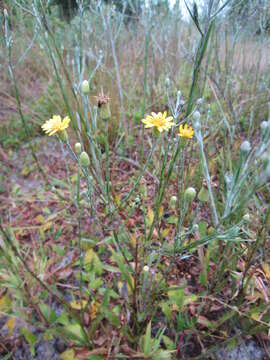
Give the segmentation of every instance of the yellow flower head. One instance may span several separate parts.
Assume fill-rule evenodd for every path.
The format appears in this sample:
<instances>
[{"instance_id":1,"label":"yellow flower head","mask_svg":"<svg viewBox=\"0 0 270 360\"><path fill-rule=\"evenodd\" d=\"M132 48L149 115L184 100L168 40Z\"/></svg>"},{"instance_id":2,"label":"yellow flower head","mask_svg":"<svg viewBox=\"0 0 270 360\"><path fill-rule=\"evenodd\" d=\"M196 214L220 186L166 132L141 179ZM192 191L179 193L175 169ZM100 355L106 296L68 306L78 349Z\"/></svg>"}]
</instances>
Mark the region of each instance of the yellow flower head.
<instances>
[{"instance_id":1,"label":"yellow flower head","mask_svg":"<svg viewBox=\"0 0 270 360\"><path fill-rule=\"evenodd\" d=\"M41 126L44 132L50 136L57 134L55 133L60 133L68 127L70 122L70 118L67 116L62 120L60 115L54 115L53 118L52 118L48 120Z\"/></svg>"},{"instance_id":2,"label":"yellow flower head","mask_svg":"<svg viewBox=\"0 0 270 360\"><path fill-rule=\"evenodd\" d=\"M160 112L157 114L153 112L152 111L151 115L147 115L145 119L142 119L142 121L145 125L145 129L146 128L156 127L159 132L163 132L165 130L167 131L174 125L172 116L168 117L167 118L167 114L166 110L163 114Z\"/></svg>"},{"instance_id":3,"label":"yellow flower head","mask_svg":"<svg viewBox=\"0 0 270 360\"><path fill-rule=\"evenodd\" d=\"M190 126L189 128L187 124L186 123L183 127L182 123L179 127L179 131L178 136L185 138L192 139L194 134L194 131L192 127Z\"/></svg>"}]
</instances>

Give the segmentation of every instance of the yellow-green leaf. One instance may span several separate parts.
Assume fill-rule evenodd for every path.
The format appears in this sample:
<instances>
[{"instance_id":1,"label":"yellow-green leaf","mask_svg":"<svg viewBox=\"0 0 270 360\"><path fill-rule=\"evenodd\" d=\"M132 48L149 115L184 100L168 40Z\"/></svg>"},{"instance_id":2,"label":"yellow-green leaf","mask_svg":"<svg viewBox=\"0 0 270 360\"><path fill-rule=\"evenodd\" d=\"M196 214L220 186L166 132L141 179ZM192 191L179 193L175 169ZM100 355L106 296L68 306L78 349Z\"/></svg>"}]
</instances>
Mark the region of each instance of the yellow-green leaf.
<instances>
[{"instance_id":1,"label":"yellow-green leaf","mask_svg":"<svg viewBox=\"0 0 270 360\"><path fill-rule=\"evenodd\" d=\"M72 349L69 349L65 351L60 355L60 359L63 360L76 360L75 353L76 352Z\"/></svg>"}]
</instances>

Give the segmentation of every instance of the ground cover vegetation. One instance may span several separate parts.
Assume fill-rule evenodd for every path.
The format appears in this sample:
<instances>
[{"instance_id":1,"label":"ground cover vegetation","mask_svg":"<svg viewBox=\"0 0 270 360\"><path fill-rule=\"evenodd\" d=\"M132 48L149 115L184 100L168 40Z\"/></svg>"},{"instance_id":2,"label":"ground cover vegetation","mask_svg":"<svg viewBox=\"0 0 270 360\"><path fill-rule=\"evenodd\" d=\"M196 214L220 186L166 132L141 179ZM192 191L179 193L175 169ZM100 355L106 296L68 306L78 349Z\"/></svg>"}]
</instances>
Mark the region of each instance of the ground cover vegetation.
<instances>
[{"instance_id":1,"label":"ground cover vegetation","mask_svg":"<svg viewBox=\"0 0 270 360\"><path fill-rule=\"evenodd\" d=\"M269 189L270 167L270 122L269 27L270 9L267 1L206 1L199 4L161 1L82 1L9 0L1 3L0 180L0 324L0 354L6 359L15 358L16 350L26 343L34 359L39 340L47 342L57 339L60 343L59 359L214 359L220 347L230 349L253 337L269 356L270 299L269 226L270 222Z\"/></svg>"}]
</instances>

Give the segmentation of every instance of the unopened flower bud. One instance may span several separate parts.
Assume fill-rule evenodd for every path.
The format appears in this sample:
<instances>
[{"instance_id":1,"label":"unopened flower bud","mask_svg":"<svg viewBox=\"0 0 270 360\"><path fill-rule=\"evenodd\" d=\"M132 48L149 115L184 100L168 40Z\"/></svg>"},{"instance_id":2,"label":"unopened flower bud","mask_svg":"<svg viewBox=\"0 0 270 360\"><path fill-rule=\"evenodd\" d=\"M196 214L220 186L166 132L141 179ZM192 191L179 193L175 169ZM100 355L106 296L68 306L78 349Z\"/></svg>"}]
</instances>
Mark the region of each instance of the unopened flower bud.
<instances>
[{"instance_id":1,"label":"unopened flower bud","mask_svg":"<svg viewBox=\"0 0 270 360\"><path fill-rule=\"evenodd\" d=\"M249 213L247 213L243 216L243 220L248 223L250 221L250 217Z\"/></svg>"},{"instance_id":2,"label":"unopened flower bud","mask_svg":"<svg viewBox=\"0 0 270 360\"><path fill-rule=\"evenodd\" d=\"M203 202L207 202L209 199L209 193L208 189L203 186L202 187L199 192L198 195L198 197L199 201Z\"/></svg>"},{"instance_id":3,"label":"unopened flower bud","mask_svg":"<svg viewBox=\"0 0 270 360\"><path fill-rule=\"evenodd\" d=\"M90 164L90 160L88 154L84 151L83 151L80 156L80 160L79 158L81 166L86 167L88 167Z\"/></svg>"},{"instance_id":4,"label":"unopened flower bud","mask_svg":"<svg viewBox=\"0 0 270 360\"><path fill-rule=\"evenodd\" d=\"M194 224L192 228L193 233L194 232L196 232L200 229L199 228L198 224Z\"/></svg>"},{"instance_id":5,"label":"unopened flower bud","mask_svg":"<svg viewBox=\"0 0 270 360\"><path fill-rule=\"evenodd\" d=\"M149 266L145 265L143 268L144 273L145 272L149 272L150 269Z\"/></svg>"},{"instance_id":6,"label":"unopened flower bud","mask_svg":"<svg viewBox=\"0 0 270 360\"><path fill-rule=\"evenodd\" d=\"M214 234L215 230L211 225L207 230L207 234L210 235Z\"/></svg>"},{"instance_id":7,"label":"unopened flower bud","mask_svg":"<svg viewBox=\"0 0 270 360\"><path fill-rule=\"evenodd\" d=\"M167 89L168 88L170 87L170 80L168 76L165 81L165 85Z\"/></svg>"},{"instance_id":8,"label":"unopened flower bud","mask_svg":"<svg viewBox=\"0 0 270 360\"><path fill-rule=\"evenodd\" d=\"M263 121L260 126L261 130L262 138L264 141L264 138L267 133L267 131L270 125L268 121Z\"/></svg>"},{"instance_id":9,"label":"unopened flower bud","mask_svg":"<svg viewBox=\"0 0 270 360\"><path fill-rule=\"evenodd\" d=\"M195 111L193 115L193 126L195 130L199 130L200 128L200 118L201 116L199 111Z\"/></svg>"},{"instance_id":10,"label":"unopened flower bud","mask_svg":"<svg viewBox=\"0 0 270 360\"><path fill-rule=\"evenodd\" d=\"M245 155L250 152L251 148L250 142L246 140L247 141L245 141L241 144L240 149L241 153Z\"/></svg>"},{"instance_id":11,"label":"unopened flower bud","mask_svg":"<svg viewBox=\"0 0 270 360\"><path fill-rule=\"evenodd\" d=\"M100 108L100 116L103 121L108 121L111 117L110 105L109 102L105 104Z\"/></svg>"},{"instance_id":12,"label":"unopened flower bud","mask_svg":"<svg viewBox=\"0 0 270 360\"><path fill-rule=\"evenodd\" d=\"M224 177L225 179L226 184L228 188L231 188L231 184L232 184L233 177L231 173L226 173Z\"/></svg>"},{"instance_id":13,"label":"unopened flower bud","mask_svg":"<svg viewBox=\"0 0 270 360\"><path fill-rule=\"evenodd\" d=\"M202 105L204 101L203 98L199 98L197 101L197 105L200 106Z\"/></svg>"},{"instance_id":14,"label":"unopened flower bud","mask_svg":"<svg viewBox=\"0 0 270 360\"><path fill-rule=\"evenodd\" d=\"M200 121L200 119L201 115L199 111L195 111L193 115L193 120L196 121Z\"/></svg>"},{"instance_id":15,"label":"unopened flower bud","mask_svg":"<svg viewBox=\"0 0 270 360\"><path fill-rule=\"evenodd\" d=\"M81 153L82 147L80 143L76 143L75 146L75 150L76 154L80 155L79 154Z\"/></svg>"},{"instance_id":16,"label":"unopened flower bud","mask_svg":"<svg viewBox=\"0 0 270 360\"><path fill-rule=\"evenodd\" d=\"M177 202L177 197L175 196L171 196L169 203L170 208L174 208Z\"/></svg>"},{"instance_id":17,"label":"unopened flower bud","mask_svg":"<svg viewBox=\"0 0 270 360\"><path fill-rule=\"evenodd\" d=\"M8 12L7 9L4 9L4 15L7 19L8 16Z\"/></svg>"},{"instance_id":18,"label":"unopened flower bud","mask_svg":"<svg viewBox=\"0 0 270 360\"><path fill-rule=\"evenodd\" d=\"M140 197L138 196L136 196L135 201L136 206L140 201Z\"/></svg>"},{"instance_id":19,"label":"unopened flower bud","mask_svg":"<svg viewBox=\"0 0 270 360\"><path fill-rule=\"evenodd\" d=\"M185 200L189 202L193 201L196 195L196 190L192 187L190 187L186 189L184 195Z\"/></svg>"},{"instance_id":20,"label":"unopened flower bud","mask_svg":"<svg viewBox=\"0 0 270 360\"><path fill-rule=\"evenodd\" d=\"M81 85L81 90L83 94L88 94L89 92L89 82L86 80L84 80Z\"/></svg>"},{"instance_id":21,"label":"unopened flower bud","mask_svg":"<svg viewBox=\"0 0 270 360\"><path fill-rule=\"evenodd\" d=\"M267 121L263 121L260 126L261 130L264 131L268 128L268 122Z\"/></svg>"}]
</instances>

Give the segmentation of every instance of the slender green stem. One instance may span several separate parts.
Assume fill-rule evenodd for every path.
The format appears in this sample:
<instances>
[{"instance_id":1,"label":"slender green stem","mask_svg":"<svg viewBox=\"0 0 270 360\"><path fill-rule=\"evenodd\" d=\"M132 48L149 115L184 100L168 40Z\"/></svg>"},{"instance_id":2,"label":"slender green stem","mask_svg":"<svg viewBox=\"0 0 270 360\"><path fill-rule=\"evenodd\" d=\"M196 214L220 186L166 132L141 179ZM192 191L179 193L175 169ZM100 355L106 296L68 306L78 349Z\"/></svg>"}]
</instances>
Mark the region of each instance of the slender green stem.
<instances>
[{"instance_id":1,"label":"slender green stem","mask_svg":"<svg viewBox=\"0 0 270 360\"><path fill-rule=\"evenodd\" d=\"M133 187L120 203L116 210L119 208L121 208L130 198L136 189L137 186L141 180L145 172L145 171L152 159L153 154L158 140L158 139L159 138L155 139L151 149L150 153L144 166L138 176L134 183Z\"/></svg>"},{"instance_id":2,"label":"slender green stem","mask_svg":"<svg viewBox=\"0 0 270 360\"><path fill-rule=\"evenodd\" d=\"M200 127L195 126L195 135L197 139L199 146L201 156L202 160L203 170L204 176L207 183L208 190L209 194L211 208L212 220L215 227L217 227L219 223L219 221L215 204L214 196L212 191L211 180L208 168L207 161L204 150L204 146L201 132Z\"/></svg>"}]
</instances>

